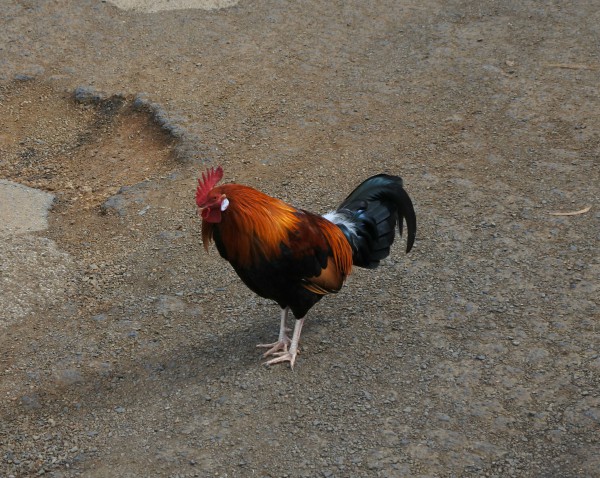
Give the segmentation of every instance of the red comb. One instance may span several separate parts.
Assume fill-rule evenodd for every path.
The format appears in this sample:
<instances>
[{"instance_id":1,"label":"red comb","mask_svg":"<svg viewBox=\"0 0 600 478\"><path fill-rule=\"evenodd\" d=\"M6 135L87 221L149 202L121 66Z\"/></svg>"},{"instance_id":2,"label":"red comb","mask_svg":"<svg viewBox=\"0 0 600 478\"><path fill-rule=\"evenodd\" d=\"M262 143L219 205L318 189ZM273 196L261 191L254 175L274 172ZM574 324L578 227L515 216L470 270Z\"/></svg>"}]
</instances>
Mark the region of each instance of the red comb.
<instances>
[{"instance_id":1,"label":"red comb","mask_svg":"<svg viewBox=\"0 0 600 478\"><path fill-rule=\"evenodd\" d=\"M218 182L222 179L223 175L223 170L221 166L219 166L215 169L214 167L209 169L204 173L202 173L202 179L198 179L198 185L196 193L196 202L199 207L203 207L207 199L209 193Z\"/></svg>"}]
</instances>

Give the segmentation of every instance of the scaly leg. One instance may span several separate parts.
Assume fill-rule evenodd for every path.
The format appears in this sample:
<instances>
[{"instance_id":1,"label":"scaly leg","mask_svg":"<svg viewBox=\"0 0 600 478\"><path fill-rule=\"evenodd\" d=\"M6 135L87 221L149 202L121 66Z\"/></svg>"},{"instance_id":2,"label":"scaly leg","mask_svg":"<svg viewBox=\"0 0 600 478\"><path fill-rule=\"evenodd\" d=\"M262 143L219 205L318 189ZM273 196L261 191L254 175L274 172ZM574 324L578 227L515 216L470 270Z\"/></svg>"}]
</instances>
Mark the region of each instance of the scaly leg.
<instances>
[{"instance_id":1,"label":"scaly leg","mask_svg":"<svg viewBox=\"0 0 600 478\"><path fill-rule=\"evenodd\" d=\"M273 343L267 344L259 344L255 347L260 348L270 348L263 355L264 358L270 355L274 355L282 349L284 353L288 351L288 347L291 342L287 334L291 329L286 328L286 323L289 312L289 307L281 310L281 323L280 328L279 337L278 341Z\"/></svg>"},{"instance_id":2,"label":"scaly leg","mask_svg":"<svg viewBox=\"0 0 600 478\"><path fill-rule=\"evenodd\" d=\"M278 355L278 357L270 360L265 363L265 365L271 365L289 360L291 369L293 369L297 353L298 353L298 346L304 319L304 318L296 320L291 343L289 351L285 350L281 352L274 353L274 355Z\"/></svg>"}]
</instances>

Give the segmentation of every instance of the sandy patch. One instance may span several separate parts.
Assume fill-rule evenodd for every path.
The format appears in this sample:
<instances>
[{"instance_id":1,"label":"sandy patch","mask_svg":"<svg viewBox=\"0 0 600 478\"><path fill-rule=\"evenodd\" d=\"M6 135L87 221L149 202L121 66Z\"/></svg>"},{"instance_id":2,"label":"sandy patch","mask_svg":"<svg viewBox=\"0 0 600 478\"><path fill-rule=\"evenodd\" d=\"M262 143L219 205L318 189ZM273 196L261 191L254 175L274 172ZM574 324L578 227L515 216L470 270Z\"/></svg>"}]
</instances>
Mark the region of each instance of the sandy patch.
<instances>
[{"instance_id":1,"label":"sandy patch","mask_svg":"<svg viewBox=\"0 0 600 478\"><path fill-rule=\"evenodd\" d=\"M48 227L47 220L47 213L52 204L54 196L43 191L27 187L10 181L0 180L0 234L14 234L44 230Z\"/></svg>"},{"instance_id":2,"label":"sandy patch","mask_svg":"<svg viewBox=\"0 0 600 478\"><path fill-rule=\"evenodd\" d=\"M129 10L153 13L161 11L170 10L197 9L208 10L216 10L234 6L240 1L236 0L109 0L110 3L124 10Z\"/></svg>"},{"instance_id":3,"label":"sandy patch","mask_svg":"<svg viewBox=\"0 0 600 478\"><path fill-rule=\"evenodd\" d=\"M0 329L26 316L36 310L45 310L63 302L66 291L71 287L72 263L70 256L59 250L54 242L46 238L33 236L27 233L48 229L47 215L55 197L52 194L9 181L0 179Z\"/></svg>"},{"instance_id":4,"label":"sandy patch","mask_svg":"<svg viewBox=\"0 0 600 478\"><path fill-rule=\"evenodd\" d=\"M4 236L0 242L0 316L0 330L17 322L36 311L46 311L50 310L52 314L56 313L56 308L65 305L67 296L75 284L74 277L75 265L70 255L59 249L54 241L43 237L37 237L27 234L16 236Z\"/></svg>"}]
</instances>

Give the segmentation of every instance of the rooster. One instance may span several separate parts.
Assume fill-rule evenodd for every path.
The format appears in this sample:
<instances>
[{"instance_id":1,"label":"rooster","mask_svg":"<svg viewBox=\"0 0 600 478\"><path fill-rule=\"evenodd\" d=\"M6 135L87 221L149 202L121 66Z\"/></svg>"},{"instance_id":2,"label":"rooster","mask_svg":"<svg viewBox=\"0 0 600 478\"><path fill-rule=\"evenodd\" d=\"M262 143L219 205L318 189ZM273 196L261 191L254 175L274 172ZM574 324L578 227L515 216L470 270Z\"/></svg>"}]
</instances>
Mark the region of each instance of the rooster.
<instances>
[{"instance_id":1,"label":"rooster","mask_svg":"<svg viewBox=\"0 0 600 478\"><path fill-rule=\"evenodd\" d=\"M353 265L373 269L388 255L395 236L396 223L401 236L405 220L408 231L406 253L412 249L416 234L416 218L412 202L403 185L401 177L381 174L366 179L347 197L337 209L321 216L292 206L250 187L238 184L217 185L224 175L221 166L206 171L198 181L196 201L202 221L202 237L205 250L213 240L220 255L230 263L243 282L259 296L275 301L282 308L279 336L277 342L257 345L268 349L262 357L274 356L265 365L288 362L293 370L296 359L300 337L306 314L323 296L340 290ZM292 339L288 337L287 321L290 309L296 318Z\"/></svg>"}]
</instances>

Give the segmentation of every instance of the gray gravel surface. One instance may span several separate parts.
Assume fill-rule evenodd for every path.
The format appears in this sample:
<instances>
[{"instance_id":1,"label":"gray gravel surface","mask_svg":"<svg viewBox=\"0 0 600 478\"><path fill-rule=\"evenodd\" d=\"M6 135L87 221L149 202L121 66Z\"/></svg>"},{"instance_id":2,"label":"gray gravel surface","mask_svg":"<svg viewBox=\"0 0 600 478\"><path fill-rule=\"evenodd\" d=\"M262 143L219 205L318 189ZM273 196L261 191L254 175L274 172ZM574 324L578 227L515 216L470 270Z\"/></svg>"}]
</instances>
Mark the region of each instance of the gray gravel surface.
<instances>
[{"instance_id":1,"label":"gray gravel surface","mask_svg":"<svg viewBox=\"0 0 600 478\"><path fill-rule=\"evenodd\" d=\"M0 32L0 177L55 194L48 230L1 237L0 279L4 317L0 324L0 476L255 476L264 477L537 476L598 477L600 414L599 260L600 18L595 2L312 2L240 1L236 7L217 11L126 12L97 1L44 2L4 0ZM278 308L248 291L214 249L204 254L193 199L196 177L206 164L223 164L226 177L319 213L336 206L361 179L379 172L400 173L415 203L420 228L414 250L405 256L401 242L376 271L356 270L340 293L324 299L309 314L296 367L263 367L255 344L275 339L278 328Z\"/></svg>"}]
</instances>

